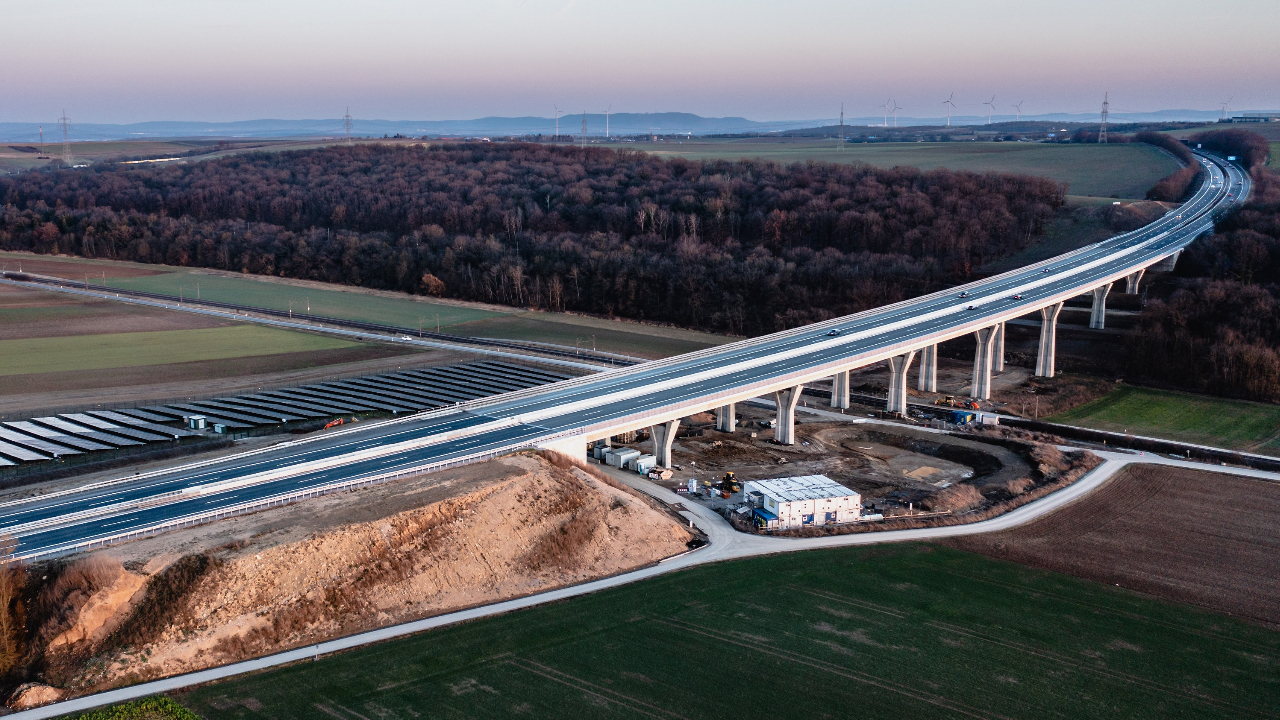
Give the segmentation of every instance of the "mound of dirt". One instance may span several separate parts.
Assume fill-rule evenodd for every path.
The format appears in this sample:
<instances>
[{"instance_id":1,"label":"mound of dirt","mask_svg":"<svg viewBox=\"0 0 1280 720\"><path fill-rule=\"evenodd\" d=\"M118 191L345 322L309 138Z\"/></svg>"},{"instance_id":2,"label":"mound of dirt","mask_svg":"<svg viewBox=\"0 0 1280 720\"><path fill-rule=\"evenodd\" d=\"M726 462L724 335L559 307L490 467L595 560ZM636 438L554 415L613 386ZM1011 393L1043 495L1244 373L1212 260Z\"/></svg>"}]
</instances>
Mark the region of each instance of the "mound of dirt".
<instances>
[{"instance_id":1,"label":"mound of dirt","mask_svg":"<svg viewBox=\"0 0 1280 720\"><path fill-rule=\"evenodd\" d=\"M642 498L566 463L554 463L535 454L497 460L517 471L509 479L441 501L374 520L328 529L294 542L270 544L238 543L204 555L190 556L161 570L156 562L141 569L153 571L143 598L130 602L143 576L122 569L116 577L99 581L99 588L81 605L77 618L48 645L52 654L64 647L96 646L94 661L85 663L61 690L76 694L125 683L188 672L374 628L497 601L631 570L684 551L692 537L674 518ZM166 572L199 559L200 573L185 573L186 583L166 581ZM158 615L164 620L144 633L133 614ZM101 641L104 626L129 634L128 642Z\"/></svg>"}]
</instances>

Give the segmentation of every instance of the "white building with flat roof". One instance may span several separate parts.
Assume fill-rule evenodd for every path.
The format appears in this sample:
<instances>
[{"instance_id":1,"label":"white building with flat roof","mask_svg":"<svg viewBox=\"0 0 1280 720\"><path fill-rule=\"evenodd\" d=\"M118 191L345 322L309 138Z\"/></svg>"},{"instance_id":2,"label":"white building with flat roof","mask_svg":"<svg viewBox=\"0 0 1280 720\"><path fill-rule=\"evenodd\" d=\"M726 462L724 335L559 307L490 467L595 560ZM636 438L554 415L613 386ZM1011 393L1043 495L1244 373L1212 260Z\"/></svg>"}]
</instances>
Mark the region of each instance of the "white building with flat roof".
<instances>
[{"instance_id":1,"label":"white building with flat roof","mask_svg":"<svg viewBox=\"0 0 1280 720\"><path fill-rule=\"evenodd\" d=\"M752 507L757 526L768 529L790 529L813 525L825 525L854 522L861 518L861 498L859 493L850 490L824 475L811 475L767 480L748 480L743 485L744 497Z\"/></svg>"}]
</instances>

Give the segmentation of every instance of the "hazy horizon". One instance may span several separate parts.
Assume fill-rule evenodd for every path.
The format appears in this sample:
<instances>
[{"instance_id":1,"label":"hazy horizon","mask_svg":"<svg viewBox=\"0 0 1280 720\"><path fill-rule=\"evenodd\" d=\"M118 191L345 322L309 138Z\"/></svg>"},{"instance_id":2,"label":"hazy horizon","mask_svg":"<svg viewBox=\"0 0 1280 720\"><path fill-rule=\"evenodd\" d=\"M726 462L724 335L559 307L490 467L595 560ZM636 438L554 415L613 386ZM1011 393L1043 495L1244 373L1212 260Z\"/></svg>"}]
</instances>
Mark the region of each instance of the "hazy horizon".
<instances>
[{"instance_id":1,"label":"hazy horizon","mask_svg":"<svg viewBox=\"0 0 1280 720\"><path fill-rule=\"evenodd\" d=\"M994 94L997 115L1010 115L1020 101L1023 115L1097 112L1105 92L1115 114L1180 109L1215 111L1230 98L1233 111L1280 109L1280 46L1271 39L1280 22L1280 3L1245 0L1212 10L1190 2L1141 0L1120 6L1092 0L1058 8L995 0L958 5L934 0L906 0L891 7L808 0L786 5L708 0L699 3L568 0L488 0L421 5L389 0L364 3L226 0L195 5L136 0L108 4L71 0L55 9L7 3L7 72L0 76L2 122L54 122L64 109L74 123L112 123L334 118L351 106L353 117L432 120L553 115L555 105L565 112L688 112L707 117L741 117L756 121L795 121L836 117L842 102L849 117L874 117L889 97L901 105L900 116L945 117L944 100L954 92L957 115L984 116Z\"/></svg>"}]
</instances>

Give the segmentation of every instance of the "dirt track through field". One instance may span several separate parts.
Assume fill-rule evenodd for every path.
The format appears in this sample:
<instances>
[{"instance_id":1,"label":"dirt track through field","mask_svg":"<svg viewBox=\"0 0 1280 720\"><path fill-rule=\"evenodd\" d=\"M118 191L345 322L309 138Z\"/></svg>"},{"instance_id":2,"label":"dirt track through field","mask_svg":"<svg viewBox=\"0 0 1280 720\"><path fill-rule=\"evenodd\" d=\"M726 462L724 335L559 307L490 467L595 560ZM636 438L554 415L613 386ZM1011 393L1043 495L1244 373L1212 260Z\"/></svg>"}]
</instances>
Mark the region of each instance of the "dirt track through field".
<instances>
[{"instance_id":1,"label":"dirt track through field","mask_svg":"<svg viewBox=\"0 0 1280 720\"><path fill-rule=\"evenodd\" d=\"M1174 600L1188 602L1273 625L1280 625L1280 539L1274 519L1280 511L1280 484L1224 474L1153 465L1133 465L1122 472L1101 489L1044 518L1013 530L948 540L954 546L1011 561L1103 582Z\"/></svg>"}]
</instances>

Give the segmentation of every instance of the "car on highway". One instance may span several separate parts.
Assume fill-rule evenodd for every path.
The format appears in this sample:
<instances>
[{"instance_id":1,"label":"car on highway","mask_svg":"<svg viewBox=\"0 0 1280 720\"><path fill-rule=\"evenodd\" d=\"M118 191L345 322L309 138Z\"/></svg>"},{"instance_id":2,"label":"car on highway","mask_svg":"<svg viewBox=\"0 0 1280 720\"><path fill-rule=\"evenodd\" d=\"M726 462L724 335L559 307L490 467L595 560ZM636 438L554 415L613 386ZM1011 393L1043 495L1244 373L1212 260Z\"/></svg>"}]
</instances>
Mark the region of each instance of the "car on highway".
<instances>
[{"instance_id":1,"label":"car on highway","mask_svg":"<svg viewBox=\"0 0 1280 720\"><path fill-rule=\"evenodd\" d=\"M979 306L975 305L967 305L966 309L971 311L975 311L980 309Z\"/></svg>"},{"instance_id":2,"label":"car on highway","mask_svg":"<svg viewBox=\"0 0 1280 720\"><path fill-rule=\"evenodd\" d=\"M969 292L965 291L963 291L956 296L961 299L969 297Z\"/></svg>"},{"instance_id":3,"label":"car on highway","mask_svg":"<svg viewBox=\"0 0 1280 720\"><path fill-rule=\"evenodd\" d=\"M841 331L837 329L832 329L825 334L828 336L834 337L840 335Z\"/></svg>"},{"instance_id":4,"label":"car on highway","mask_svg":"<svg viewBox=\"0 0 1280 720\"><path fill-rule=\"evenodd\" d=\"M1044 268L1041 272L1045 274L1048 274L1050 271L1050 269L1048 268Z\"/></svg>"},{"instance_id":5,"label":"car on highway","mask_svg":"<svg viewBox=\"0 0 1280 720\"><path fill-rule=\"evenodd\" d=\"M1015 301L1023 299L1023 296L1020 294L1015 294L1009 297L1010 300L1015 300Z\"/></svg>"}]
</instances>

